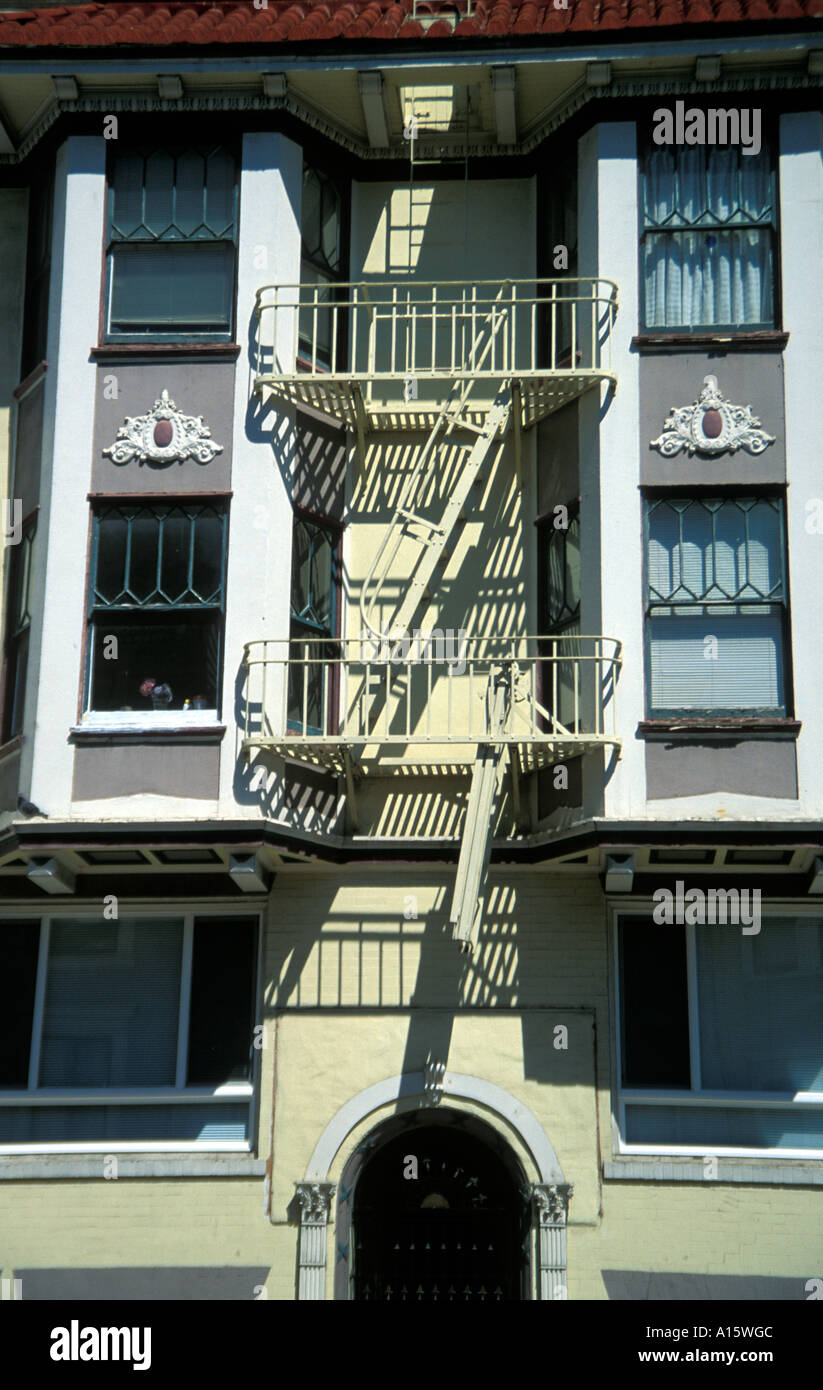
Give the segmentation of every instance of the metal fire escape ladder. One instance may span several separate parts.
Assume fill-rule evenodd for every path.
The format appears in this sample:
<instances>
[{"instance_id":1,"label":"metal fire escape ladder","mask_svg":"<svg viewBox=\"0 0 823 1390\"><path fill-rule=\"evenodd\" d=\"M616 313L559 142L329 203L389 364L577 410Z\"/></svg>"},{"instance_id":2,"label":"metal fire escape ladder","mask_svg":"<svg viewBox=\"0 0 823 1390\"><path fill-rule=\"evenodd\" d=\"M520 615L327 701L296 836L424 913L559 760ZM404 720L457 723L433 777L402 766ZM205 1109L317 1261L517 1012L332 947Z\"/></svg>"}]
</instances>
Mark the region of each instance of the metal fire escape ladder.
<instances>
[{"instance_id":1,"label":"metal fire escape ladder","mask_svg":"<svg viewBox=\"0 0 823 1390\"><path fill-rule=\"evenodd\" d=\"M381 542L361 590L360 609L363 625L374 637L404 635L428 587L450 535L463 510L472 487L494 441L505 432L511 413L512 395L510 381L504 380L481 425L468 418L468 404L477 379L471 375L455 380L401 493L401 498ZM427 485L436 478L438 452L449 441L468 452L439 523L421 516L416 509ZM380 632L373 620L375 609L391 574L393 564L405 539L411 539L421 547L421 553L388 632ZM509 282L504 282L487 316L480 322L462 371L473 374L481 370L493 347L501 326L508 321L508 310L500 304ZM450 439L456 428L476 435L472 444Z\"/></svg>"},{"instance_id":2,"label":"metal fire escape ladder","mask_svg":"<svg viewBox=\"0 0 823 1390\"><path fill-rule=\"evenodd\" d=\"M454 939L461 942L461 949L469 954L473 951L479 919L479 896L489 862L495 809L506 765L507 746L502 743L487 742L478 744L463 831L450 915ZM489 704L489 728L492 735L502 730L508 716L511 691L506 671L491 675L487 697Z\"/></svg>"}]
</instances>

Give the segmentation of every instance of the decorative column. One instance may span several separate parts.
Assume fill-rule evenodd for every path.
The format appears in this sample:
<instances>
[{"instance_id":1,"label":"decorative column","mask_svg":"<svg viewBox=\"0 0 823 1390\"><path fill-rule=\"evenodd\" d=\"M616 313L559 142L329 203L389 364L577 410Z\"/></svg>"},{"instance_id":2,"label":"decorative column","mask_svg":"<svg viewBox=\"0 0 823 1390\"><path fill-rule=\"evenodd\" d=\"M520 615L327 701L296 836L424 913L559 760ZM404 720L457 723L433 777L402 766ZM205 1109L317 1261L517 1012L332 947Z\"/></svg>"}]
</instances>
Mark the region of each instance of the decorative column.
<instances>
[{"instance_id":1,"label":"decorative column","mask_svg":"<svg viewBox=\"0 0 823 1390\"><path fill-rule=\"evenodd\" d=\"M299 1260L298 1301L325 1300L327 1229L331 1201L335 1191L335 1184L326 1182L309 1183L301 1182L296 1184L296 1193L301 1209L301 1219L299 1243Z\"/></svg>"},{"instance_id":2,"label":"decorative column","mask_svg":"<svg viewBox=\"0 0 823 1390\"><path fill-rule=\"evenodd\" d=\"M551 1185L536 1183L525 1189L531 1200L536 1233L538 1267L537 1272L537 1300L545 1301L568 1298L566 1280L567 1258L566 1233L568 1204L574 1188L568 1184Z\"/></svg>"}]
</instances>

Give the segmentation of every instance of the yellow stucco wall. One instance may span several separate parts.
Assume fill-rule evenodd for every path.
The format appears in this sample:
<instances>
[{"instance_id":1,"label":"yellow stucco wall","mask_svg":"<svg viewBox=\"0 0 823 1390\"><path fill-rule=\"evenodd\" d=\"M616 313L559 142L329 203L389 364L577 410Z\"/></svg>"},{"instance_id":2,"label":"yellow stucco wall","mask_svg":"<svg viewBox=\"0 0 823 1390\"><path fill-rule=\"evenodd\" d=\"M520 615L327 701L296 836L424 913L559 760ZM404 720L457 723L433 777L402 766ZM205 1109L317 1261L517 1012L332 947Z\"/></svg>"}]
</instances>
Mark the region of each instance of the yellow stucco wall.
<instances>
[{"instance_id":1,"label":"yellow stucco wall","mask_svg":"<svg viewBox=\"0 0 823 1390\"><path fill-rule=\"evenodd\" d=\"M270 898L265 956L265 1029L259 1117L260 1157L273 1153L270 1217L264 1178L122 1178L0 1183L0 1259L3 1275L30 1268L265 1267L267 1297L288 1300L295 1297L297 1230L293 1217L294 1183L305 1177L312 1151L338 1109L366 1087L402 1072L419 1070L428 1055L447 1061L450 1071L471 1074L501 1087L535 1114L553 1145L567 1181L574 1185L568 1229L568 1297L605 1298L611 1271L786 1278L803 1299L805 1280L821 1275L820 1192L810 1188L705 1183L602 1181L602 1161L610 1158L608 947L605 905L595 878L493 870L486 918L477 954L471 961L457 952L446 923L450 871L427 869L403 875L375 870L280 874ZM537 1178L527 1150L508 1122L479 1105L446 1098L443 1103L481 1116L508 1139L529 1181ZM375 1125L415 1100L371 1113L346 1135L328 1175L336 1182L356 1146ZM568 1049L554 1047L558 1024L568 1027Z\"/></svg>"}]
</instances>

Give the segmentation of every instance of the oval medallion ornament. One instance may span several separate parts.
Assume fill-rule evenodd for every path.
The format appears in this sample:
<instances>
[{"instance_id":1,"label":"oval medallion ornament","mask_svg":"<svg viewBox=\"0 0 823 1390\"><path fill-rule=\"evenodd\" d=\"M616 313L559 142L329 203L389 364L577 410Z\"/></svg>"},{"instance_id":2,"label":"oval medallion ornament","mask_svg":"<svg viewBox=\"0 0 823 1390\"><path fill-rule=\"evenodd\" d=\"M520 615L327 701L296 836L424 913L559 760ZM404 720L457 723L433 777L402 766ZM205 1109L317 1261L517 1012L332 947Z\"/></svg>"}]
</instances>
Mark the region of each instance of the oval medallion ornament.
<instances>
[{"instance_id":1,"label":"oval medallion ornament","mask_svg":"<svg viewBox=\"0 0 823 1390\"><path fill-rule=\"evenodd\" d=\"M664 457L672 457L682 451L688 454L716 455L741 449L753 455L759 455L776 440L763 430L750 405L737 405L726 400L720 390L716 376L708 375L704 378L704 386L697 400L690 406L673 407L665 422L663 431L658 438L650 441L650 447L658 449Z\"/></svg>"},{"instance_id":2,"label":"oval medallion ornament","mask_svg":"<svg viewBox=\"0 0 823 1390\"><path fill-rule=\"evenodd\" d=\"M152 408L146 415L128 418L118 430L115 443L101 451L117 465L123 465L135 460L139 463L159 467L191 459L202 465L210 463L223 448L211 438L211 431L200 416L190 417L183 414L164 389Z\"/></svg>"},{"instance_id":3,"label":"oval medallion ornament","mask_svg":"<svg viewBox=\"0 0 823 1390\"><path fill-rule=\"evenodd\" d=\"M704 412L702 423L703 433L709 439L717 439L721 435L723 428L723 421L720 412L716 409L712 408Z\"/></svg>"}]
</instances>

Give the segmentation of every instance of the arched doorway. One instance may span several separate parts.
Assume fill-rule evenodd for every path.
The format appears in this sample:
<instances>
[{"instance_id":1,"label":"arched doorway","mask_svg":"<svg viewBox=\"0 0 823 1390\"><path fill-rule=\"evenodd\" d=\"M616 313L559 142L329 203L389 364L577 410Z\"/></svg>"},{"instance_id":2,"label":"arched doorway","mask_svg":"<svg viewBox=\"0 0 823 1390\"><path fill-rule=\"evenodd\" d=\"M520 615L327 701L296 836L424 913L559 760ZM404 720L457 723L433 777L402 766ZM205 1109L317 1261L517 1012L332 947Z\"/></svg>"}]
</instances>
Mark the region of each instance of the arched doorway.
<instances>
[{"instance_id":1,"label":"arched doorway","mask_svg":"<svg viewBox=\"0 0 823 1390\"><path fill-rule=\"evenodd\" d=\"M352 1298L364 1301L514 1301L528 1297L530 1206L516 1159L494 1130L471 1117L445 1109L419 1123L390 1122L367 1141L368 1149L356 1182L352 1213Z\"/></svg>"}]
</instances>

